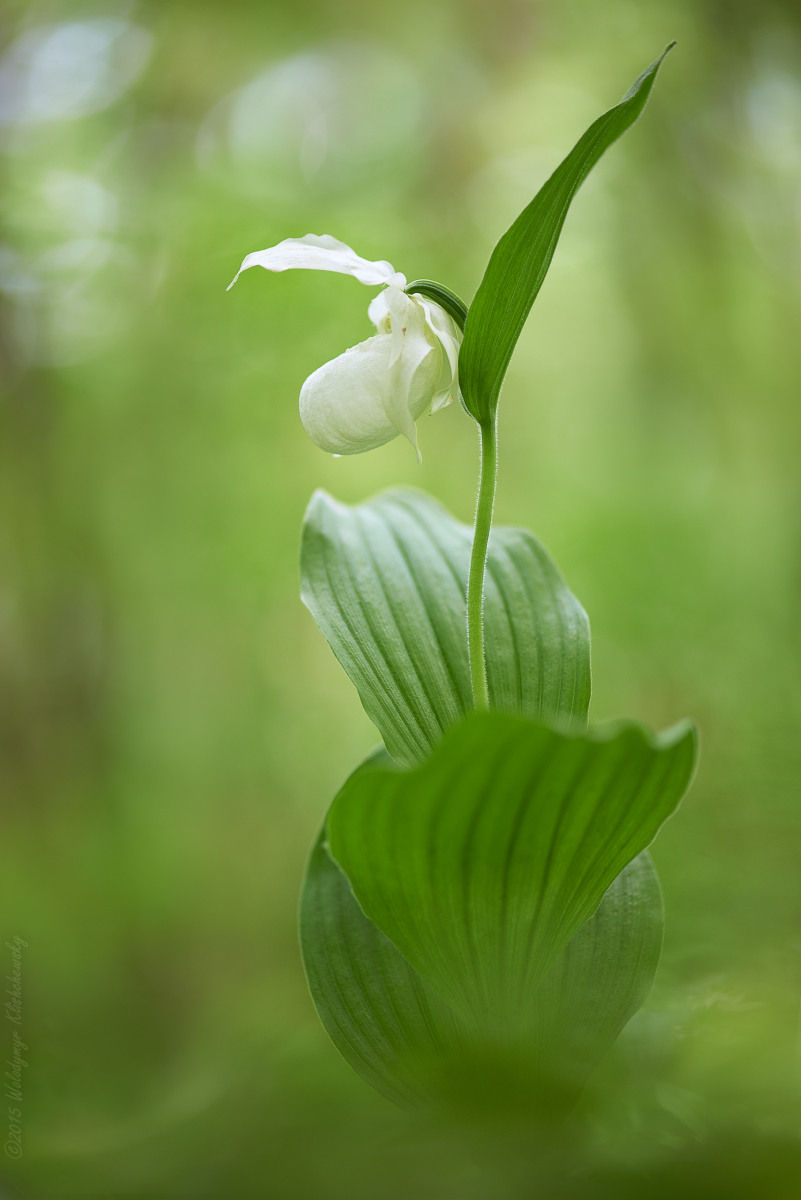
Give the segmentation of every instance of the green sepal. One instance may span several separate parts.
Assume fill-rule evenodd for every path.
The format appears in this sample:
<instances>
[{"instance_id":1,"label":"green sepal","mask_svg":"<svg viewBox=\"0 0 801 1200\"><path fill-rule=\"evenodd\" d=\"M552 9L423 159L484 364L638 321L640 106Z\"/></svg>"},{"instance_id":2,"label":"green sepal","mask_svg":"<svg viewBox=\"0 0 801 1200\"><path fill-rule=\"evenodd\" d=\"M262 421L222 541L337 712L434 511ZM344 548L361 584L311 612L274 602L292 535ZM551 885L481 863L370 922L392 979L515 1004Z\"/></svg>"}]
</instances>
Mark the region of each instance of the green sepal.
<instances>
[{"instance_id":1,"label":"green sepal","mask_svg":"<svg viewBox=\"0 0 801 1200\"><path fill-rule=\"evenodd\" d=\"M438 282L426 279L417 279L408 284L405 289L406 294L420 294L432 300L438 304L452 317L463 333L464 331L468 308L464 301L453 291Z\"/></svg>"}]
</instances>

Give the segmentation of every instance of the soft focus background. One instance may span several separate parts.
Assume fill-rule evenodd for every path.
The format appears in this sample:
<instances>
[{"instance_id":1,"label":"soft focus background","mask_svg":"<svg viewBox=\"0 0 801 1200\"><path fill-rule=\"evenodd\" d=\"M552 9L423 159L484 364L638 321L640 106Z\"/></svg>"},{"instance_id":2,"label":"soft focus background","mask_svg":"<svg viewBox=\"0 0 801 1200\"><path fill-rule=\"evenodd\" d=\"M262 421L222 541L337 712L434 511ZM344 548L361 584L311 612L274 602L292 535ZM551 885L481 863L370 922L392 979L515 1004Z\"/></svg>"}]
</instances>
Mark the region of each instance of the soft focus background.
<instances>
[{"instance_id":1,"label":"soft focus background","mask_svg":"<svg viewBox=\"0 0 801 1200\"><path fill-rule=\"evenodd\" d=\"M2 396L0 408L0 732L2 940L22 937L25 1059L22 1159L0 1156L3 1197L114 1196L264 1197L268 1200L791 1199L801 1192L800 426L801 16L795 0L302 0L5 3L0 17ZM302 513L315 486L355 502L392 483L421 486L469 521L477 471L474 427L457 405L421 423L422 469L401 440L362 458L332 460L308 442L296 415L299 385L316 366L368 335L368 290L343 276L253 271L224 291L245 253L309 231L330 233L408 274L438 278L470 299L494 242L589 123L676 37L645 116L604 159L575 202L549 277L519 344L502 398L499 520L534 528L589 611L594 633L594 719L630 714L660 728L689 713L702 728L702 762L693 791L654 847L667 901L666 949L653 994L600 1071L562 1143L538 1148L524 1129L464 1130L402 1114L360 1082L327 1041L306 992L296 941L296 903L307 849L335 789L377 739L352 689L298 599L297 542ZM12 1024L1 1022L2 1060L10 1057Z\"/></svg>"}]
</instances>

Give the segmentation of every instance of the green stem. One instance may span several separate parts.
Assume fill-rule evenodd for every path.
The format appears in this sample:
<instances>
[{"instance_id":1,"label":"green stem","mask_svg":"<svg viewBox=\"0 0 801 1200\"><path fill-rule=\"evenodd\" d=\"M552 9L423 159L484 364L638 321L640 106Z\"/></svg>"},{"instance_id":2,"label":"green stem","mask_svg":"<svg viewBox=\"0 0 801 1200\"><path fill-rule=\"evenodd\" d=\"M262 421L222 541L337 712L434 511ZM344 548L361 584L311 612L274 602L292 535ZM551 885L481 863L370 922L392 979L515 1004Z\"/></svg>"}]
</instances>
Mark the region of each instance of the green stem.
<instances>
[{"instance_id":1,"label":"green stem","mask_svg":"<svg viewBox=\"0 0 801 1200\"><path fill-rule=\"evenodd\" d=\"M497 436L495 419L479 423L480 439L480 468L478 497L467 593L467 622L469 659L474 706L479 711L490 708L485 664L483 614L484 580L489 538L491 529L497 473Z\"/></svg>"}]
</instances>

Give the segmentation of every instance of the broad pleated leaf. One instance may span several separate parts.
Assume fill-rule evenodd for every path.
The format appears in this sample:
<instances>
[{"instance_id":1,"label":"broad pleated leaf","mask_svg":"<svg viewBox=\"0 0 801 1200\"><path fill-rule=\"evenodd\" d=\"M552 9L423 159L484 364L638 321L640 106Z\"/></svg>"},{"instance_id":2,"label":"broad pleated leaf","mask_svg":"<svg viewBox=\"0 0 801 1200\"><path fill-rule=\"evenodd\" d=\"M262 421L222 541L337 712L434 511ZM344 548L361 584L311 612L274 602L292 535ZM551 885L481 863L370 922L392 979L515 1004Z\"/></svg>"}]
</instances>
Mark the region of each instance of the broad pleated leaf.
<instances>
[{"instance_id":1,"label":"broad pleated leaf","mask_svg":"<svg viewBox=\"0 0 801 1200\"><path fill-rule=\"evenodd\" d=\"M402 1105L433 1099L441 1061L449 1057L455 1045L455 1020L449 1007L438 997L380 930L363 914L342 872L324 849L322 832L316 843L308 865L301 905L301 944L308 983L320 1020L336 1046L357 1073L384 1095Z\"/></svg>"},{"instance_id":2,"label":"broad pleated leaf","mask_svg":"<svg viewBox=\"0 0 801 1200\"><path fill-rule=\"evenodd\" d=\"M459 363L460 384L465 407L479 422L493 419L502 382L519 335L548 270L570 205L584 179L606 150L636 121L647 101L661 63L671 46L639 77L622 101L594 122L534 198L496 245L480 286L469 309Z\"/></svg>"},{"instance_id":3,"label":"broad pleated leaf","mask_svg":"<svg viewBox=\"0 0 801 1200\"><path fill-rule=\"evenodd\" d=\"M466 590L472 531L423 493L398 488L352 508L338 503L322 491L314 494L304 521L301 558L303 600L358 691L365 710L378 727L392 756L406 767L422 761L440 741L445 731L473 709L466 632ZM589 627L585 612L565 584L550 556L528 531L501 527L492 532L485 588L485 641L491 707L584 729L590 695Z\"/></svg>"},{"instance_id":4,"label":"broad pleated leaf","mask_svg":"<svg viewBox=\"0 0 801 1200\"><path fill-rule=\"evenodd\" d=\"M483 1029L493 1024L501 1036L518 1032L528 1020L537 986L580 926L594 913L611 882L649 843L680 800L690 780L695 756L695 732L685 723L654 739L638 725L625 725L572 738L530 721L496 713L474 714L451 731L426 763L410 772L381 769L351 777L333 803L326 823L329 851L347 877L362 909L458 1017Z\"/></svg>"},{"instance_id":5,"label":"broad pleated leaf","mask_svg":"<svg viewBox=\"0 0 801 1200\"><path fill-rule=\"evenodd\" d=\"M663 938L664 912L659 880L648 851L643 851L614 879L595 915L582 925L550 969L536 993L537 1019L536 1023L540 1068L543 1076L562 1087L580 1089L633 1015L641 1008L651 988L660 957Z\"/></svg>"},{"instance_id":6,"label":"broad pleated leaf","mask_svg":"<svg viewBox=\"0 0 801 1200\"><path fill-rule=\"evenodd\" d=\"M461 1094L470 1083L485 1091L486 1077L469 1058L482 1050L480 1031L461 1022L360 908L343 873L325 850L321 831L308 864L301 905L301 945L310 990L322 1022L335 1045L358 1074L388 1098L402 1105L463 1099L474 1107L479 1097ZM661 948L663 916L658 881L646 851L625 868L606 893L597 912L578 931L546 975L537 992L527 1045L518 1046L518 1058L525 1076L525 1098L549 1102L556 1090L572 1104L587 1078L649 991ZM384 752L358 769L361 774L388 760Z\"/></svg>"}]
</instances>

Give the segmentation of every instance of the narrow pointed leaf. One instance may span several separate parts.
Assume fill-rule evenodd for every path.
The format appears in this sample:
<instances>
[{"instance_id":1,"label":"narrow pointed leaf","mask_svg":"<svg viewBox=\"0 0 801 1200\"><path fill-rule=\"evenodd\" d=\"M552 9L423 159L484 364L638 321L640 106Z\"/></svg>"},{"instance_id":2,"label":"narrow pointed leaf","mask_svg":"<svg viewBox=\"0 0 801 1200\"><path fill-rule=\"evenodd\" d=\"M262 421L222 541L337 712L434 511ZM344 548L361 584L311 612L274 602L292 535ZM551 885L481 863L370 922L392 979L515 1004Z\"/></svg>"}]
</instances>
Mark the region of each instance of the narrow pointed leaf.
<instances>
[{"instance_id":1,"label":"narrow pointed leaf","mask_svg":"<svg viewBox=\"0 0 801 1200\"><path fill-rule=\"evenodd\" d=\"M366 712L377 725L392 756L405 767L423 760L440 741L445 731L473 709L466 634L466 590L472 532L425 494L398 488L353 508L338 503L322 491L314 495L304 522L301 557L302 598L358 691ZM585 612L567 587L547 552L528 531L501 527L492 532L486 581L485 632L489 691L492 708L584 728L590 695L589 627Z\"/></svg>"},{"instance_id":2,"label":"narrow pointed leaf","mask_svg":"<svg viewBox=\"0 0 801 1200\"><path fill-rule=\"evenodd\" d=\"M627 725L572 738L530 721L496 713L474 714L451 731L426 763L411 772L380 770L351 778L334 801L327 820L328 849L348 879L361 908L459 1017L484 1029L493 1024L504 1037L528 1019L536 989L570 939L597 908L612 879L651 842L662 822L672 813L689 783L695 758L695 733L687 723L653 739L639 726Z\"/></svg>"},{"instance_id":3,"label":"narrow pointed leaf","mask_svg":"<svg viewBox=\"0 0 801 1200\"><path fill-rule=\"evenodd\" d=\"M584 179L605 151L634 123L643 110L664 57L672 44L639 78L620 102L596 120L497 244L467 316L464 341L460 353L460 384L465 407L480 423L493 419L505 373L520 333L549 268L570 205Z\"/></svg>"}]
</instances>

